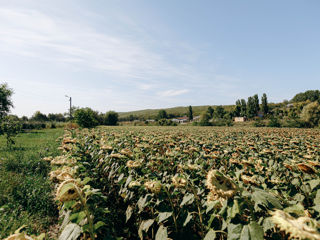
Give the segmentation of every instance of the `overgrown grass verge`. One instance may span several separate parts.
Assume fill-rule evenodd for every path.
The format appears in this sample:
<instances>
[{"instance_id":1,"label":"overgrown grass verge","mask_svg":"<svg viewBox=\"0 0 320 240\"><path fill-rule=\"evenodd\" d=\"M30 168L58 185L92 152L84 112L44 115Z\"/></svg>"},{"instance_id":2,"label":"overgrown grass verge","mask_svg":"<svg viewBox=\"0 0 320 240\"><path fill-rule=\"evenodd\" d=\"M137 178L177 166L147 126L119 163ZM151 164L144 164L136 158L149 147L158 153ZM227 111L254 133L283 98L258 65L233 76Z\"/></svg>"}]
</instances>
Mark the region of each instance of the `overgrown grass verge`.
<instances>
[{"instance_id":1,"label":"overgrown grass verge","mask_svg":"<svg viewBox=\"0 0 320 240\"><path fill-rule=\"evenodd\" d=\"M22 225L27 225L26 229L29 234L38 234L48 229L50 225L54 224L58 215L57 210L52 193L52 184L48 178L48 173L51 169L49 163L42 160L42 158L49 155L54 156L59 154L57 148L59 144L55 140L63 134L63 129L51 129L47 130L40 130L19 134L16 139L16 144L11 150L6 147L4 136L0 136L0 240L12 233Z\"/></svg>"}]
</instances>

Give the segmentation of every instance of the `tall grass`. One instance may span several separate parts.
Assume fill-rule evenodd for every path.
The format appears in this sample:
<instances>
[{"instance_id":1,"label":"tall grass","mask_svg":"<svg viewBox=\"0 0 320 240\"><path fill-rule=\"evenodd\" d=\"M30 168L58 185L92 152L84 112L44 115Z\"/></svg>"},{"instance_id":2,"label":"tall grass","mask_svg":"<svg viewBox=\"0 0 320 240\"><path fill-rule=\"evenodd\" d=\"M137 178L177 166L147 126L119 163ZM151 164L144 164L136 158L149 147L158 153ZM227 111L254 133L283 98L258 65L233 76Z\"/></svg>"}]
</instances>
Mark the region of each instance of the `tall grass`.
<instances>
[{"instance_id":1,"label":"tall grass","mask_svg":"<svg viewBox=\"0 0 320 240\"><path fill-rule=\"evenodd\" d=\"M48 174L50 167L48 163L42 160L43 157L50 155L54 156L58 154L56 139L63 134L63 129L54 129L40 130L19 134L16 139L16 144L11 150L6 147L4 136L0 136L0 240L12 233L18 228L23 225L27 225L27 231L31 234L37 234L46 229L56 221L57 211L52 193L52 185L48 178Z\"/></svg>"}]
</instances>

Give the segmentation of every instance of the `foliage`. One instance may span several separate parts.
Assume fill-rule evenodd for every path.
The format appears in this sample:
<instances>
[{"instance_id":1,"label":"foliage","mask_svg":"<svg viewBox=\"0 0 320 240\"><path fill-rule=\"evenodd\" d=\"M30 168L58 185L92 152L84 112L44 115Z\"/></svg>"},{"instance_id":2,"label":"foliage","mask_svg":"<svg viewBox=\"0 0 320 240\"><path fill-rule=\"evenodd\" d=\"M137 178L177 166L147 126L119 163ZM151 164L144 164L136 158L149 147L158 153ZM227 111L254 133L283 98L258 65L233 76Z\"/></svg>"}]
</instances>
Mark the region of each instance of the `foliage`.
<instances>
[{"instance_id":1,"label":"foliage","mask_svg":"<svg viewBox=\"0 0 320 240\"><path fill-rule=\"evenodd\" d=\"M215 112L216 117L222 119L224 116L226 112L225 111L223 107L221 106L217 106Z\"/></svg>"},{"instance_id":2,"label":"foliage","mask_svg":"<svg viewBox=\"0 0 320 240\"><path fill-rule=\"evenodd\" d=\"M320 117L320 106L318 102L312 102L305 106L302 111L300 116L302 120L306 122L309 126L314 127L319 125Z\"/></svg>"},{"instance_id":3,"label":"foliage","mask_svg":"<svg viewBox=\"0 0 320 240\"><path fill-rule=\"evenodd\" d=\"M304 91L306 92L296 94L291 101L292 102L302 102L308 100L312 102L316 101L320 101L320 91L318 90L307 90L309 91Z\"/></svg>"},{"instance_id":4,"label":"foliage","mask_svg":"<svg viewBox=\"0 0 320 240\"><path fill-rule=\"evenodd\" d=\"M109 125L114 126L118 124L118 113L117 113L113 111L111 111L107 112L104 116L104 125Z\"/></svg>"},{"instance_id":5,"label":"foliage","mask_svg":"<svg viewBox=\"0 0 320 240\"><path fill-rule=\"evenodd\" d=\"M177 126L177 123L172 121L172 120L165 119L161 119L157 121L157 124L160 126Z\"/></svg>"},{"instance_id":6,"label":"foliage","mask_svg":"<svg viewBox=\"0 0 320 240\"><path fill-rule=\"evenodd\" d=\"M77 109L74 114L74 118L77 124L79 124L79 126L85 128L89 128L97 126L99 124L98 119L98 113L94 111L90 108L79 108L81 109Z\"/></svg>"},{"instance_id":7,"label":"foliage","mask_svg":"<svg viewBox=\"0 0 320 240\"><path fill-rule=\"evenodd\" d=\"M320 143L319 130L296 130L262 128L258 129L228 128L185 128L130 127L132 128L97 129L68 132L62 141L63 156L51 159L51 165L59 167L54 171L65 169L70 175L70 184L64 184L57 196L60 200L63 194L73 198L60 203L61 214L66 210L72 211L68 218L64 215L66 225L75 224L82 228L81 238L116 239L254 239L287 239L289 234L293 238L301 236L319 236L317 224L311 225L306 228L292 224L284 228L281 224L286 221L290 223L301 223L302 218L310 223L320 220L319 202L320 196L319 161L320 157L318 147ZM72 190L77 188L86 200L84 201ZM287 233L282 232L276 226L282 227ZM88 227L90 219L92 227Z\"/></svg>"},{"instance_id":8,"label":"foliage","mask_svg":"<svg viewBox=\"0 0 320 240\"><path fill-rule=\"evenodd\" d=\"M167 112L166 111L162 109L163 110L159 110L157 118L158 120L163 119L167 119L168 117Z\"/></svg>"},{"instance_id":9,"label":"foliage","mask_svg":"<svg viewBox=\"0 0 320 240\"><path fill-rule=\"evenodd\" d=\"M209 114L206 112L202 113L200 116L200 120L198 124L200 126L211 126L211 123L209 122L210 118Z\"/></svg>"},{"instance_id":10,"label":"foliage","mask_svg":"<svg viewBox=\"0 0 320 240\"><path fill-rule=\"evenodd\" d=\"M280 123L279 119L273 116L272 116L269 121L267 126L270 127L278 127L276 128L281 127L281 123Z\"/></svg>"},{"instance_id":11,"label":"foliage","mask_svg":"<svg viewBox=\"0 0 320 240\"><path fill-rule=\"evenodd\" d=\"M209 115L210 119L212 119L213 118L214 110L210 105L207 110L207 112Z\"/></svg>"},{"instance_id":12,"label":"foliage","mask_svg":"<svg viewBox=\"0 0 320 240\"><path fill-rule=\"evenodd\" d=\"M13 103L11 99L12 93L13 95L13 90L9 88L7 84L5 83L1 84L0 85L0 120L5 116L6 116L8 112L9 112L11 107L13 107Z\"/></svg>"},{"instance_id":13,"label":"foliage","mask_svg":"<svg viewBox=\"0 0 320 240\"><path fill-rule=\"evenodd\" d=\"M14 137L21 131L22 127L22 125L19 120L12 116L7 116L3 118L0 125L0 134L4 134L6 138L7 146L8 147L10 147L15 144Z\"/></svg>"},{"instance_id":14,"label":"foliage","mask_svg":"<svg viewBox=\"0 0 320 240\"><path fill-rule=\"evenodd\" d=\"M242 101L238 100L237 99L234 111L236 117L240 117L241 115L241 102Z\"/></svg>"},{"instance_id":15,"label":"foliage","mask_svg":"<svg viewBox=\"0 0 320 240\"><path fill-rule=\"evenodd\" d=\"M33 115L31 119L31 120L36 121L42 122L47 121L48 121L48 117L44 114L39 111L36 111Z\"/></svg>"},{"instance_id":16,"label":"foliage","mask_svg":"<svg viewBox=\"0 0 320 240\"><path fill-rule=\"evenodd\" d=\"M189 121L192 121L193 119L193 113L192 106L189 106L188 109L188 114L187 114Z\"/></svg>"},{"instance_id":17,"label":"foliage","mask_svg":"<svg viewBox=\"0 0 320 240\"><path fill-rule=\"evenodd\" d=\"M267 115L269 111L268 101L267 98L267 94L266 96L265 92L261 98L261 109L264 115Z\"/></svg>"},{"instance_id":18,"label":"foliage","mask_svg":"<svg viewBox=\"0 0 320 240\"><path fill-rule=\"evenodd\" d=\"M244 117L247 116L247 104L245 100L246 99L241 99L241 111L240 116Z\"/></svg>"},{"instance_id":19,"label":"foliage","mask_svg":"<svg viewBox=\"0 0 320 240\"><path fill-rule=\"evenodd\" d=\"M259 119L255 121L254 124L255 127L264 127L267 125L260 119Z\"/></svg>"}]
</instances>

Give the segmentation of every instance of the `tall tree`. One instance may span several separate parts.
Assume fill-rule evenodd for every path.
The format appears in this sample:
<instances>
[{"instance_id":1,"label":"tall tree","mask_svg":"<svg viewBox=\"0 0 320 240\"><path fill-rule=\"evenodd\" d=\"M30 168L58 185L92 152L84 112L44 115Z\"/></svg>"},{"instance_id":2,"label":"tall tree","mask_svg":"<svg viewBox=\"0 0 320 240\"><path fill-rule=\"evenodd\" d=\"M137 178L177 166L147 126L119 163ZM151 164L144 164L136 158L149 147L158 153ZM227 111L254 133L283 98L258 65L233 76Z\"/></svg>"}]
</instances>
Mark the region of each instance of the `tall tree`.
<instances>
[{"instance_id":1,"label":"tall tree","mask_svg":"<svg viewBox=\"0 0 320 240\"><path fill-rule=\"evenodd\" d=\"M261 109L264 115L268 114L269 110L267 98L267 95L264 93L261 99Z\"/></svg>"},{"instance_id":2,"label":"tall tree","mask_svg":"<svg viewBox=\"0 0 320 240\"><path fill-rule=\"evenodd\" d=\"M0 119L1 119L9 113L11 107L13 107L13 103L11 99L12 93L13 95L13 90L8 87L7 83L2 83L4 84L0 84Z\"/></svg>"},{"instance_id":3,"label":"tall tree","mask_svg":"<svg viewBox=\"0 0 320 240\"><path fill-rule=\"evenodd\" d=\"M247 114L248 118L250 118L254 117L256 112L255 111L255 107L254 98L252 97L248 97L247 106Z\"/></svg>"},{"instance_id":4,"label":"tall tree","mask_svg":"<svg viewBox=\"0 0 320 240\"><path fill-rule=\"evenodd\" d=\"M259 104L259 99L258 94L256 94L253 96L254 110L254 115L257 116L260 109Z\"/></svg>"},{"instance_id":5,"label":"tall tree","mask_svg":"<svg viewBox=\"0 0 320 240\"><path fill-rule=\"evenodd\" d=\"M239 117L241 113L241 102L242 101L238 100L237 99L236 104L234 112L234 115L237 117Z\"/></svg>"},{"instance_id":6,"label":"tall tree","mask_svg":"<svg viewBox=\"0 0 320 240\"><path fill-rule=\"evenodd\" d=\"M225 111L223 107L221 106L217 106L216 109L215 113L216 113L217 118L221 118L220 119L224 117L225 113Z\"/></svg>"},{"instance_id":7,"label":"tall tree","mask_svg":"<svg viewBox=\"0 0 320 240\"><path fill-rule=\"evenodd\" d=\"M207 110L207 112L209 115L210 119L213 118L214 109L210 106L209 106Z\"/></svg>"},{"instance_id":8,"label":"tall tree","mask_svg":"<svg viewBox=\"0 0 320 240\"><path fill-rule=\"evenodd\" d=\"M189 121L192 121L193 119L193 112L191 104L188 108L188 115Z\"/></svg>"},{"instance_id":9,"label":"tall tree","mask_svg":"<svg viewBox=\"0 0 320 240\"><path fill-rule=\"evenodd\" d=\"M246 99L241 99L241 114L239 114L243 117L247 115L247 104L245 100Z\"/></svg>"}]
</instances>

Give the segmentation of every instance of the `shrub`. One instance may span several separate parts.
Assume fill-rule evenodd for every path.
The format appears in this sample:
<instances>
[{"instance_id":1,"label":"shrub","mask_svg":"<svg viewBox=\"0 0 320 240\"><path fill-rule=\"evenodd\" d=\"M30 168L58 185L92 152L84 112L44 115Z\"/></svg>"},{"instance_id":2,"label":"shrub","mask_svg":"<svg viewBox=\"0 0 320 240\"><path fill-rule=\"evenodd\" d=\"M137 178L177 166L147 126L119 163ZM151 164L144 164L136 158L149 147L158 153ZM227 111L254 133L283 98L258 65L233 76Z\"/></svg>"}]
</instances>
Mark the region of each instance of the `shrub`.
<instances>
[{"instance_id":1,"label":"shrub","mask_svg":"<svg viewBox=\"0 0 320 240\"><path fill-rule=\"evenodd\" d=\"M103 123L106 125L113 125L113 126L117 125L118 121L118 113L117 113L113 111L110 111L106 113L103 118Z\"/></svg>"},{"instance_id":2,"label":"shrub","mask_svg":"<svg viewBox=\"0 0 320 240\"><path fill-rule=\"evenodd\" d=\"M74 118L77 124L79 124L79 126L85 128L89 128L97 126L99 124L98 119L98 114L90 108L80 108L82 109L77 109L74 114Z\"/></svg>"},{"instance_id":3,"label":"shrub","mask_svg":"<svg viewBox=\"0 0 320 240\"><path fill-rule=\"evenodd\" d=\"M172 120L165 119L161 119L157 122L159 126L177 126L177 123L172 121Z\"/></svg>"},{"instance_id":4,"label":"shrub","mask_svg":"<svg viewBox=\"0 0 320 240\"><path fill-rule=\"evenodd\" d=\"M7 143L7 146L10 147L14 144L15 144L15 142L13 138L20 132L22 127L21 123L10 116L6 116L1 123L0 130L1 128L1 133L5 135Z\"/></svg>"},{"instance_id":5,"label":"shrub","mask_svg":"<svg viewBox=\"0 0 320 240\"><path fill-rule=\"evenodd\" d=\"M281 127L281 125L278 118L272 116L269 121L267 126L270 127Z\"/></svg>"},{"instance_id":6,"label":"shrub","mask_svg":"<svg viewBox=\"0 0 320 240\"><path fill-rule=\"evenodd\" d=\"M264 122L259 119L255 121L253 125L256 127L265 127L266 126Z\"/></svg>"}]
</instances>

